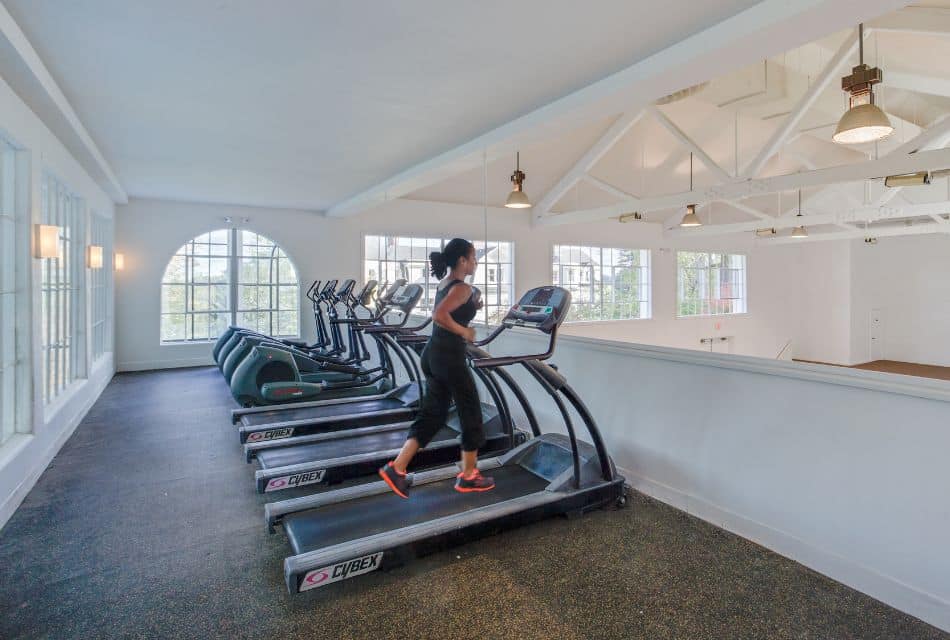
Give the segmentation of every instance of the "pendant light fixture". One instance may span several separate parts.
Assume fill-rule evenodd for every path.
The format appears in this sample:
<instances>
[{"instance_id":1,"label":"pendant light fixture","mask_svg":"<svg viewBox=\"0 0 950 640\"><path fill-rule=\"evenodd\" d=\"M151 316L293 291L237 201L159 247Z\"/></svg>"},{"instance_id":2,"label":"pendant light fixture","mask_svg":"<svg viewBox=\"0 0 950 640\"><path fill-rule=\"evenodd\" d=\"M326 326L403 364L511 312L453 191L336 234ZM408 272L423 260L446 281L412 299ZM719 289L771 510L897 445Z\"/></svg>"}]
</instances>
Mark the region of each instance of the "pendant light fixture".
<instances>
[{"instance_id":1,"label":"pendant light fixture","mask_svg":"<svg viewBox=\"0 0 950 640\"><path fill-rule=\"evenodd\" d=\"M513 187L506 201L505 207L519 209L532 207L531 203L528 197L523 190L523 183L526 178L525 173L520 170L520 152L516 152L516 169L510 178Z\"/></svg>"},{"instance_id":2,"label":"pendant light fixture","mask_svg":"<svg viewBox=\"0 0 950 640\"><path fill-rule=\"evenodd\" d=\"M799 226L795 227L792 232L791 237L794 238L807 238L808 234L806 229L804 225L800 222ZM801 191L799 188L798 197L798 210L797 219L802 217Z\"/></svg>"},{"instance_id":3,"label":"pendant light fixture","mask_svg":"<svg viewBox=\"0 0 950 640\"><path fill-rule=\"evenodd\" d=\"M850 93L849 110L841 117L833 137L833 141L840 144L857 144L878 141L892 134L894 129L887 116L874 102L873 85L882 81L882 73L880 67L869 68L864 62L864 37L863 24L860 24L858 33L859 53L859 65L852 68L852 74L842 78L842 89Z\"/></svg>"},{"instance_id":4,"label":"pendant light fixture","mask_svg":"<svg viewBox=\"0 0 950 640\"><path fill-rule=\"evenodd\" d=\"M696 214L696 204L690 204L686 206L687 211L680 223L680 227L685 228L693 228L702 226L702 223ZM693 188L693 154L690 152L690 186L689 191L692 192Z\"/></svg>"}]
</instances>

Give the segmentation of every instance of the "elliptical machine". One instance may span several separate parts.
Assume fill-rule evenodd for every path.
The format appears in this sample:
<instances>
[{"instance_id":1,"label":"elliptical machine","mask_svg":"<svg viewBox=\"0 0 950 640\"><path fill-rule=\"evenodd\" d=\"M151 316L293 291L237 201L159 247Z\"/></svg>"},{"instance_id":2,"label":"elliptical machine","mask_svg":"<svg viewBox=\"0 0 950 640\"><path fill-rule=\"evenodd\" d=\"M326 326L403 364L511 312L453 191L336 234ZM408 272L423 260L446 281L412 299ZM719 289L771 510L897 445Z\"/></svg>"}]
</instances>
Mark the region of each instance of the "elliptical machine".
<instances>
[{"instance_id":1,"label":"elliptical machine","mask_svg":"<svg viewBox=\"0 0 950 640\"><path fill-rule=\"evenodd\" d=\"M367 369L351 364L341 364L334 362L320 362L302 356L288 349L269 344L255 345L235 370L230 383L233 397L244 407L301 402L317 399L330 399L382 394L393 387L395 375L391 360L384 342L371 333L377 346L380 361L379 366ZM404 325L423 293L422 286L413 284L402 288L392 294L388 302L374 317L363 319L355 316L331 319L331 326L344 324L354 332L356 343L364 350L362 331L372 325L386 322L385 318L394 311L402 314L399 324ZM350 374L349 380L328 380L324 374L329 372Z\"/></svg>"}]
</instances>

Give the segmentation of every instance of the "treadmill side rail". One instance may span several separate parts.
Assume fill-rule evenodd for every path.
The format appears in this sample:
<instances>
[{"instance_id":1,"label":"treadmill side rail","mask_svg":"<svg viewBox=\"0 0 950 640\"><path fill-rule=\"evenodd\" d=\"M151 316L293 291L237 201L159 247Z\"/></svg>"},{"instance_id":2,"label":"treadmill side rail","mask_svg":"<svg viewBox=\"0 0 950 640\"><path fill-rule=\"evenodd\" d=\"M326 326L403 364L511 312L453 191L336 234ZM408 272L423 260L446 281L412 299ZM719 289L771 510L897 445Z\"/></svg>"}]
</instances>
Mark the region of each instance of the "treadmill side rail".
<instances>
[{"instance_id":1,"label":"treadmill side rail","mask_svg":"<svg viewBox=\"0 0 950 640\"><path fill-rule=\"evenodd\" d=\"M369 416L383 420L387 416L400 416L406 414L407 409L403 408L375 411L371 414L362 413L328 416L316 418L270 423L252 426L241 426L238 431L242 443L251 443L292 437L298 429L309 431L313 429L317 429L323 425L339 425L345 429L344 422L365 419Z\"/></svg>"},{"instance_id":2,"label":"treadmill side rail","mask_svg":"<svg viewBox=\"0 0 950 640\"><path fill-rule=\"evenodd\" d=\"M284 409L295 409L319 407L343 404L354 402L362 402L383 399L396 395L404 390L400 387L384 393L365 396L361 396L346 398L339 398L305 402L247 407L232 410L232 424L237 424L240 420L242 416L270 412L278 412Z\"/></svg>"},{"instance_id":3,"label":"treadmill side rail","mask_svg":"<svg viewBox=\"0 0 950 640\"><path fill-rule=\"evenodd\" d=\"M358 428L341 430L294 437L277 442L271 441L247 443L244 447L246 460L250 462L256 455L258 451L268 450L282 446L293 446L338 440L357 436L409 429L413 421L402 421Z\"/></svg>"},{"instance_id":4,"label":"treadmill side rail","mask_svg":"<svg viewBox=\"0 0 950 640\"><path fill-rule=\"evenodd\" d=\"M291 594L311 588L301 583L306 575L312 570L382 553L384 558L398 548L410 546L423 540L461 531L467 528L546 507L563 500L565 496L556 492L538 491L520 497L473 509L436 519L354 540L286 558L284 562L285 581Z\"/></svg>"}]
</instances>

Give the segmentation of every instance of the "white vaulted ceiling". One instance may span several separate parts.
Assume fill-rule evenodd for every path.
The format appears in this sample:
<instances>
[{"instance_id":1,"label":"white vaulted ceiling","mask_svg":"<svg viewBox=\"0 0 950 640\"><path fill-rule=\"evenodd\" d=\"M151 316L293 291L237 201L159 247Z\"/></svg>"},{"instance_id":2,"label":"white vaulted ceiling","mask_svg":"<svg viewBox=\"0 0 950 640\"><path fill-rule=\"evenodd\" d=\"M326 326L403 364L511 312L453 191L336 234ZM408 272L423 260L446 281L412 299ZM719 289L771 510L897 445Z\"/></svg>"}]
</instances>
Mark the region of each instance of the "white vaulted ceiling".
<instances>
[{"instance_id":1,"label":"white vaulted ceiling","mask_svg":"<svg viewBox=\"0 0 950 640\"><path fill-rule=\"evenodd\" d=\"M666 0L606 1L542 0L447 2L443 0L355 1L165 0L161 2L3 0L130 195L323 210L399 172L642 59L756 4L758 0Z\"/></svg>"}]
</instances>

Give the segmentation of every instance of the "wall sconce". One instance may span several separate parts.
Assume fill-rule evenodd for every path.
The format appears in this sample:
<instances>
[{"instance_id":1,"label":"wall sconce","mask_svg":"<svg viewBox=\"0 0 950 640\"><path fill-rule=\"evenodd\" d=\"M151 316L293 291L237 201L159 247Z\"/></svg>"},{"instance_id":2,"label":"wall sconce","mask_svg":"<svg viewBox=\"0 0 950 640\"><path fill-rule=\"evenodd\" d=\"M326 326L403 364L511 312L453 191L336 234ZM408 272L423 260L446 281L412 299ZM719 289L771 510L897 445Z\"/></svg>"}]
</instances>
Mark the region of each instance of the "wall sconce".
<instances>
[{"instance_id":1,"label":"wall sconce","mask_svg":"<svg viewBox=\"0 0 950 640\"><path fill-rule=\"evenodd\" d=\"M103 247L98 245L89 245L87 249L87 266L91 269L98 269L102 268L103 262Z\"/></svg>"},{"instance_id":2,"label":"wall sconce","mask_svg":"<svg viewBox=\"0 0 950 640\"><path fill-rule=\"evenodd\" d=\"M118 253L114 253L114 268L117 272L124 269L124 253Z\"/></svg>"},{"instance_id":3,"label":"wall sconce","mask_svg":"<svg viewBox=\"0 0 950 640\"><path fill-rule=\"evenodd\" d=\"M34 227L35 232L34 255L37 259L62 258L60 240L61 226L37 224Z\"/></svg>"}]
</instances>

